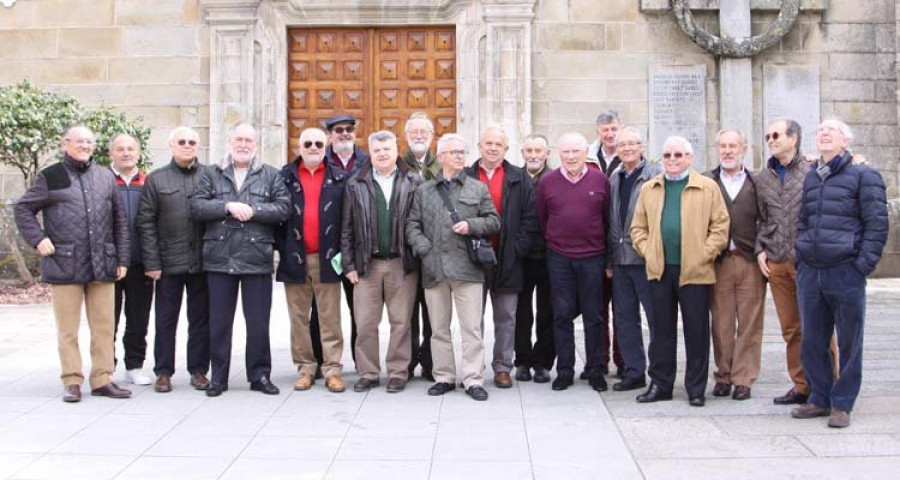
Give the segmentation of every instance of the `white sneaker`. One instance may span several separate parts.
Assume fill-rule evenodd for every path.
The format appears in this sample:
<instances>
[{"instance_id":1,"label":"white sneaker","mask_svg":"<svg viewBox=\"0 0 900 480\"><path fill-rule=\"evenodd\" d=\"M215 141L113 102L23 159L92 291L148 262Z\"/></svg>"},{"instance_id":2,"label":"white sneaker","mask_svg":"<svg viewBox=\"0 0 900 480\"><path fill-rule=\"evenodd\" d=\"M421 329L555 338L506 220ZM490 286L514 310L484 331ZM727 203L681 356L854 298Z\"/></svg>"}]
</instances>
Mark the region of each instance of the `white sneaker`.
<instances>
[{"instance_id":1,"label":"white sneaker","mask_svg":"<svg viewBox=\"0 0 900 480\"><path fill-rule=\"evenodd\" d=\"M152 379L148 376L140 369L135 369L131 370L127 370L127 376L131 383L137 385L148 385L152 383Z\"/></svg>"}]
</instances>

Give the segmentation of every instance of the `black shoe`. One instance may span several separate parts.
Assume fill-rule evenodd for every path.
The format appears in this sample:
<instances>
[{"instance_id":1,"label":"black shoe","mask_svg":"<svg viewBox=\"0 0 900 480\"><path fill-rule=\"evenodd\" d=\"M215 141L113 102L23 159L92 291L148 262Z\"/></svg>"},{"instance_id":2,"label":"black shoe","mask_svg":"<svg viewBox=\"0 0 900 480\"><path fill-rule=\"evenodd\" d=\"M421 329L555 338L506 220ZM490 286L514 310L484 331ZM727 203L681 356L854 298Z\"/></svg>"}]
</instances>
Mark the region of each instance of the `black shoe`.
<instances>
[{"instance_id":1,"label":"black shoe","mask_svg":"<svg viewBox=\"0 0 900 480\"><path fill-rule=\"evenodd\" d=\"M371 389L380 385L380 379L375 379L361 378L354 383L353 390L356 392L365 392Z\"/></svg>"},{"instance_id":2,"label":"black shoe","mask_svg":"<svg viewBox=\"0 0 900 480\"><path fill-rule=\"evenodd\" d=\"M486 401L488 398L488 393L482 386L478 385L473 385L466 389L466 393L474 400L479 401Z\"/></svg>"},{"instance_id":3,"label":"black shoe","mask_svg":"<svg viewBox=\"0 0 900 480\"><path fill-rule=\"evenodd\" d=\"M317 366L314 378L317 379L322 379L324 378L321 365L317 365Z\"/></svg>"},{"instance_id":4,"label":"black shoe","mask_svg":"<svg viewBox=\"0 0 900 480\"><path fill-rule=\"evenodd\" d=\"M589 380L589 384L594 391L601 392L607 391L608 387L607 383L603 375L598 375L593 378Z\"/></svg>"},{"instance_id":5,"label":"black shoe","mask_svg":"<svg viewBox=\"0 0 900 480\"><path fill-rule=\"evenodd\" d=\"M578 378L581 380L588 380L590 377L587 371L582 371Z\"/></svg>"},{"instance_id":6,"label":"black shoe","mask_svg":"<svg viewBox=\"0 0 900 480\"><path fill-rule=\"evenodd\" d=\"M208 397L216 397L220 396L223 392L228 390L228 384L221 384L213 382L205 391Z\"/></svg>"},{"instance_id":7,"label":"black shoe","mask_svg":"<svg viewBox=\"0 0 900 480\"><path fill-rule=\"evenodd\" d=\"M732 387L731 384L720 382L716 382L714 387L712 391L713 396L718 397L725 397L731 394Z\"/></svg>"},{"instance_id":8,"label":"black shoe","mask_svg":"<svg viewBox=\"0 0 900 480\"><path fill-rule=\"evenodd\" d=\"M549 383L551 379L551 376L549 370L541 367L535 367L534 370L533 381L540 384Z\"/></svg>"},{"instance_id":9,"label":"black shoe","mask_svg":"<svg viewBox=\"0 0 900 480\"><path fill-rule=\"evenodd\" d=\"M432 368L423 366L421 369L421 377L429 381L433 382L436 380L435 379L432 372Z\"/></svg>"},{"instance_id":10,"label":"black shoe","mask_svg":"<svg viewBox=\"0 0 900 480\"><path fill-rule=\"evenodd\" d=\"M520 381L532 381L532 375L529 367L524 365L517 368L515 376L515 380Z\"/></svg>"},{"instance_id":11,"label":"black shoe","mask_svg":"<svg viewBox=\"0 0 900 480\"><path fill-rule=\"evenodd\" d=\"M250 384L250 391L259 391L265 394L270 395L278 395L280 391L277 386L270 381L268 377L264 376L258 380Z\"/></svg>"},{"instance_id":12,"label":"black shoe","mask_svg":"<svg viewBox=\"0 0 900 480\"><path fill-rule=\"evenodd\" d=\"M628 391L646 387L646 381L644 377L638 378L628 378L626 377L620 382L613 384L613 391Z\"/></svg>"},{"instance_id":13,"label":"black shoe","mask_svg":"<svg viewBox=\"0 0 900 480\"><path fill-rule=\"evenodd\" d=\"M744 386L736 386L732 395L732 399L735 400L741 401L749 399L751 396L751 388Z\"/></svg>"},{"instance_id":14,"label":"black shoe","mask_svg":"<svg viewBox=\"0 0 900 480\"><path fill-rule=\"evenodd\" d=\"M703 407L705 404L705 396L703 395L693 395L689 397L689 404L694 407Z\"/></svg>"},{"instance_id":15,"label":"black shoe","mask_svg":"<svg viewBox=\"0 0 900 480\"><path fill-rule=\"evenodd\" d=\"M651 403L659 401L663 401L672 400L672 392L663 392L661 388L655 383L652 383L646 392L636 397L636 401L639 403Z\"/></svg>"},{"instance_id":16,"label":"black shoe","mask_svg":"<svg viewBox=\"0 0 900 480\"><path fill-rule=\"evenodd\" d=\"M799 392L796 389L792 388L784 395L779 397L775 397L773 400L774 404L782 405L793 404L802 404L806 403L808 399L808 395L805 395Z\"/></svg>"},{"instance_id":17,"label":"black shoe","mask_svg":"<svg viewBox=\"0 0 900 480\"><path fill-rule=\"evenodd\" d=\"M452 383L438 382L428 389L427 393L431 396L439 396L451 391L455 390L456 386Z\"/></svg>"},{"instance_id":18,"label":"black shoe","mask_svg":"<svg viewBox=\"0 0 900 480\"><path fill-rule=\"evenodd\" d=\"M609 374L609 369L608 364L604 364L600 366L600 370L604 376Z\"/></svg>"},{"instance_id":19,"label":"black shoe","mask_svg":"<svg viewBox=\"0 0 900 480\"><path fill-rule=\"evenodd\" d=\"M568 377L558 377L552 382L552 390L557 391L561 391L565 390L574 383L572 378Z\"/></svg>"},{"instance_id":20,"label":"black shoe","mask_svg":"<svg viewBox=\"0 0 900 480\"><path fill-rule=\"evenodd\" d=\"M615 377L619 379L624 379L625 377L625 367L624 365L621 365L617 366Z\"/></svg>"}]
</instances>

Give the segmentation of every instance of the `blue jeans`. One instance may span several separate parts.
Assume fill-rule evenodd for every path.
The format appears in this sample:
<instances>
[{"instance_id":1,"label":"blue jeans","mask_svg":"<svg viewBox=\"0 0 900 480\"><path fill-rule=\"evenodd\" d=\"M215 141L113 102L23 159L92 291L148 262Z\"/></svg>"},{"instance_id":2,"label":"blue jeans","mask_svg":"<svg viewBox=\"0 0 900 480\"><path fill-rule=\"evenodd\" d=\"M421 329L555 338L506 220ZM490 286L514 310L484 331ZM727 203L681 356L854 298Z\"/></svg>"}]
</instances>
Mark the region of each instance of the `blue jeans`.
<instances>
[{"instance_id":1,"label":"blue jeans","mask_svg":"<svg viewBox=\"0 0 900 480\"><path fill-rule=\"evenodd\" d=\"M613 316L618 335L618 342L625 364L625 378L636 379L644 379L647 364L642 335L640 307L642 304L647 315L648 325L652 333L652 299L649 283L644 265L618 265L612 267L613 277Z\"/></svg>"},{"instance_id":2,"label":"blue jeans","mask_svg":"<svg viewBox=\"0 0 900 480\"><path fill-rule=\"evenodd\" d=\"M866 277L849 262L829 268L815 268L800 262L797 272L797 289L802 328L801 359L810 389L809 402L820 407L837 409L851 412L861 387ZM829 348L831 337L836 327L837 333L840 369L839 379L835 380L832 357Z\"/></svg>"},{"instance_id":3,"label":"blue jeans","mask_svg":"<svg viewBox=\"0 0 900 480\"><path fill-rule=\"evenodd\" d=\"M600 358L603 334L601 323L601 311L603 303L602 281L605 275L605 257L601 255L580 259L570 258L548 249L547 254L547 264L552 291L553 327L554 344L557 354L557 375L562 378L574 378L575 353L574 336L574 320L579 310L582 314L584 329L586 358L585 371L590 378L602 374Z\"/></svg>"}]
</instances>

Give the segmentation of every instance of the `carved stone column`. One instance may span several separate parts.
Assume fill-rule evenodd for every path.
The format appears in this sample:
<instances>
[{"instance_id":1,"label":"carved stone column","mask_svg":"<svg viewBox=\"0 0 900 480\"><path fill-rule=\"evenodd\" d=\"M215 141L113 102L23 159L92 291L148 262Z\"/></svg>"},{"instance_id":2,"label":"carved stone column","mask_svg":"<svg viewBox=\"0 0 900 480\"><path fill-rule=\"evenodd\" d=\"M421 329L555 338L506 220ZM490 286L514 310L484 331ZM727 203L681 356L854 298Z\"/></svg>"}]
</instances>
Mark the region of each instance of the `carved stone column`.
<instances>
[{"instance_id":1,"label":"carved stone column","mask_svg":"<svg viewBox=\"0 0 900 480\"><path fill-rule=\"evenodd\" d=\"M482 61L485 90L484 99L486 103L481 115L482 129L486 124L496 123L502 125L509 135L510 149L507 158L520 164L520 145L522 140L532 129L531 112L531 86L532 82L531 63L531 28L534 17L534 0L482 0L483 14L486 37L486 42Z\"/></svg>"}]
</instances>

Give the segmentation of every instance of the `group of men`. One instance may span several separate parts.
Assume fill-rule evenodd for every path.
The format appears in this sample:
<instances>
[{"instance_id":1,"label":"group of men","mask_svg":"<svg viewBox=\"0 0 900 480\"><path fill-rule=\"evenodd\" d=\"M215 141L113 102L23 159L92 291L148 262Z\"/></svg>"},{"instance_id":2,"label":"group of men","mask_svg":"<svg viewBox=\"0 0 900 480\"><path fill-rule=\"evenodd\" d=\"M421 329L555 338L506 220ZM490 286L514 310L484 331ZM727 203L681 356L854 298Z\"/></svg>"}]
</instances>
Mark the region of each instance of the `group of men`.
<instances>
[{"instance_id":1,"label":"group of men","mask_svg":"<svg viewBox=\"0 0 900 480\"><path fill-rule=\"evenodd\" d=\"M716 366L713 396L746 400L760 372L765 282L770 282L787 349L787 366L794 386L774 403L800 405L791 413L798 418L829 416L829 426L846 426L860 386L866 276L874 270L887 237L886 190L879 174L849 153L852 134L844 122L826 119L815 132L819 159L811 163L800 154L801 127L791 119L773 122L764 135L771 157L758 173L744 168L748 139L738 130L721 130L716 137L720 166L703 174L692 168L693 146L681 136L666 139L659 164L646 159L641 131L622 125L615 110L600 114L593 146L579 133L564 133L557 143L560 168L550 169L548 138L532 133L522 143L523 168L508 162L509 139L503 128L492 124L479 135L477 160L469 165L467 139L451 132L440 137L433 155L434 124L421 113L408 118L404 131L409 150L401 156L394 133L378 131L367 137L368 152L355 144L356 119L342 114L299 134L299 155L279 171L257 156L257 131L249 124L236 125L228 136L228 156L208 167L197 162L198 134L187 126L174 129L169 138L172 162L146 176L135 167L141 146L128 134L110 140L111 169L93 166L94 136L85 126L70 127L63 136L64 161L43 170L15 208L21 235L43 255L43 279L52 284L66 402L80 401L83 378L76 334L84 301L91 330L91 394L122 398L131 393L111 382L116 324L123 304L126 315L124 339L126 371L135 385L153 381L142 373L151 300L156 289L155 391L171 392L175 363L175 332L185 289L189 327L187 355L190 384L213 398L228 390L233 324L239 289L247 328L246 377L252 390L278 395L271 373L269 330L273 275L283 284L291 325L291 355L298 372L294 390L309 390L322 376L328 391L343 392L341 289L351 310L351 348L358 377L352 388L363 393L382 384L378 327L386 307L390 332L385 363L388 393L401 392L419 364L434 397L462 387L474 400L486 400L483 314L489 296L493 312L494 342L491 364L495 387L510 388L515 380L548 383L556 362L552 390L567 390L575 381L575 318L582 316L586 357L581 377L596 391L606 391L610 360L616 365L616 392L648 388L635 399L643 403L672 399L676 373L677 323L680 309L686 351L685 385L690 405L704 406L711 342ZM459 324L463 357L458 371L450 331L454 303ZM472 252L482 242L492 246L494 261L481 263ZM641 305L651 334L646 355L643 343Z\"/></svg>"}]
</instances>

